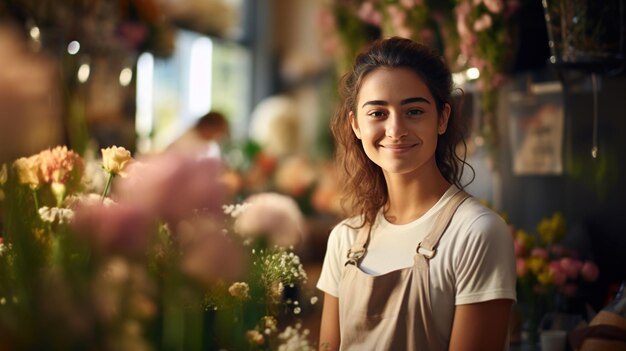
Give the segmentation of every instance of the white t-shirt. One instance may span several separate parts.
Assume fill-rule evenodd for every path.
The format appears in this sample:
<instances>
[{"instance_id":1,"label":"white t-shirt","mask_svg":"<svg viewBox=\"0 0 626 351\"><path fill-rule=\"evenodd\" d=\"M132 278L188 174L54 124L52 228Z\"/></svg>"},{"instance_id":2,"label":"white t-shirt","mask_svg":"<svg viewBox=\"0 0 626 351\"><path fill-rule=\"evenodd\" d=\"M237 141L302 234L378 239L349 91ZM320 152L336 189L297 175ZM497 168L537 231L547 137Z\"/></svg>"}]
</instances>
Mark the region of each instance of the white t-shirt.
<instances>
[{"instance_id":1,"label":"white t-shirt","mask_svg":"<svg viewBox=\"0 0 626 351\"><path fill-rule=\"evenodd\" d=\"M449 344L455 306L481 302L497 299L509 299L516 300L516 272L513 242L511 233L507 225L499 216L471 196L460 205L440 241L435 255L430 261L430 292L437 333ZM366 254L358 267L365 273L376 276L392 271L413 266L417 245L430 231L439 213L458 189L452 185L437 203L421 217L410 223L398 225L389 223L380 211L373 226ZM342 221L332 230L328 240L327 250L317 288L333 296L338 296L338 289L347 253L356 239L358 230L348 227L360 224L359 218L355 217Z\"/></svg>"}]
</instances>

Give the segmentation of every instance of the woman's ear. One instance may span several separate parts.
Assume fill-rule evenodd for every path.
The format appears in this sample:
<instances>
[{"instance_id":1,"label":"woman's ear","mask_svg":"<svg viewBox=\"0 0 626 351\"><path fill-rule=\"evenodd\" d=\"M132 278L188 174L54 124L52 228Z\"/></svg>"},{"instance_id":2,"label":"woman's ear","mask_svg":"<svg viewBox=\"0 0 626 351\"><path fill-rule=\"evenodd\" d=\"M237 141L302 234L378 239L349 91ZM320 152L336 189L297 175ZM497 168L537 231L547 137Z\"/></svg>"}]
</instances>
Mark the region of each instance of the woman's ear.
<instances>
[{"instance_id":1,"label":"woman's ear","mask_svg":"<svg viewBox=\"0 0 626 351\"><path fill-rule=\"evenodd\" d=\"M441 115L439 119L438 128L438 134L441 135L445 133L446 132L449 119L451 111L451 107L449 103L445 103Z\"/></svg>"},{"instance_id":2,"label":"woman's ear","mask_svg":"<svg viewBox=\"0 0 626 351\"><path fill-rule=\"evenodd\" d=\"M361 133L359 128L358 125L356 117L355 117L353 112L351 111L349 114L349 118L353 131L355 135L358 139L361 139Z\"/></svg>"}]
</instances>

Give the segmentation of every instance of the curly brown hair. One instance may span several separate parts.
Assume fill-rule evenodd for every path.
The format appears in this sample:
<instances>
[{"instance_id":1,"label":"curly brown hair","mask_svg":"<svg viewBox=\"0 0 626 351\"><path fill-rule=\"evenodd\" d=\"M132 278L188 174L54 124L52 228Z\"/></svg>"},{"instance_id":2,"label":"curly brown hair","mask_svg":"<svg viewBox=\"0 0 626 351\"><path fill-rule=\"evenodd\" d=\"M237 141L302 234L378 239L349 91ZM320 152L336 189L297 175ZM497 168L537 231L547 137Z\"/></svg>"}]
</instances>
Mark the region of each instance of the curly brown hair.
<instances>
[{"instance_id":1,"label":"curly brown hair","mask_svg":"<svg viewBox=\"0 0 626 351\"><path fill-rule=\"evenodd\" d=\"M336 159L341 171L344 194L343 205L350 215L363 215L363 223L359 226L373 225L377 212L388 202L388 192L382 169L368 158L359 139L355 135L350 125L349 113L357 114L356 105L361 84L367 75L378 68L408 68L414 71L423 79L434 99L440 117L446 104L450 104L451 110L446 132L438 137L435 156L438 169L446 180L462 189L461 180L465 164L473 171L472 167L465 162L466 153L465 134L467 127L457 118L452 102L453 81L451 73L443 58L431 48L408 39L395 37L375 41L356 57L352 70L342 77L340 85L340 103L331 121L331 129L336 141ZM462 146L462 157L457 152L457 146Z\"/></svg>"}]
</instances>

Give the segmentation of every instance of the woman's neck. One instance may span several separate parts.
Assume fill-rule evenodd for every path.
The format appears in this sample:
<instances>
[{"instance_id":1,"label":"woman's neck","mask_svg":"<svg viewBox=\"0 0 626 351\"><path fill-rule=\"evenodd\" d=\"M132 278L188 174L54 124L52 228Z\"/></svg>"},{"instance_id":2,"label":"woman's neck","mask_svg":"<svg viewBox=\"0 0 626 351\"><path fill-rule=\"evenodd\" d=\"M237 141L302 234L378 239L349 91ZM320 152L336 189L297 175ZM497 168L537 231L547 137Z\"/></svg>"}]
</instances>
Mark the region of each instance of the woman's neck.
<instances>
[{"instance_id":1,"label":"woman's neck","mask_svg":"<svg viewBox=\"0 0 626 351\"><path fill-rule=\"evenodd\" d=\"M409 223L419 218L435 205L443 195L450 188L450 184L438 171L430 177L420 176L409 179L406 177L386 177L389 199L383 210L385 217L390 223L399 224L404 224Z\"/></svg>"}]
</instances>

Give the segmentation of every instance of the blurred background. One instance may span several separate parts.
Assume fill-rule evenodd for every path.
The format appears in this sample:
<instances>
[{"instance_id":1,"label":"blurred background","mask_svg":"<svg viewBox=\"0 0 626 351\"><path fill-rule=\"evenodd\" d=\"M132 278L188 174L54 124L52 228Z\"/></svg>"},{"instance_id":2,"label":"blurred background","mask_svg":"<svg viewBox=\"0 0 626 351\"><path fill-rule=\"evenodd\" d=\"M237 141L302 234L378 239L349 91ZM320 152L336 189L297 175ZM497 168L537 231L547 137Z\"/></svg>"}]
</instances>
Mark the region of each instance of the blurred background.
<instances>
[{"instance_id":1,"label":"blurred background","mask_svg":"<svg viewBox=\"0 0 626 351\"><path fill-rule=\"evenodd\" d=\"M562 244L577 251L578 257L597 262L599 278L586 286L572 312L603 308L626 277L625 190L626 77L624 73L624 3L618 0L605 1L603 6L580 0L558 7L548 1L530 0L368 0L114 0L0 0L0 164L58 145L65 145L82 155L113 145L125 147L135 155L154 154L193 143L189 138L216 145L212 152L228 164L230 185L239 199L256 192L275 191L294 197L307 219L308 235L301 253L312 286L316 282L330 229L341 219L340 190L333 168L333 144L328 125L336 104L338 81L357 52L372 39L393 35L413 38L439 50L453 69L461 115L469 127L467 158L477 175L467 190L502 214L513 229L534 232L541 220L560 212L567 225ZM223 116L220 133L202 132L200 120L211 111Z\"/></svg>"}]
</instances>

